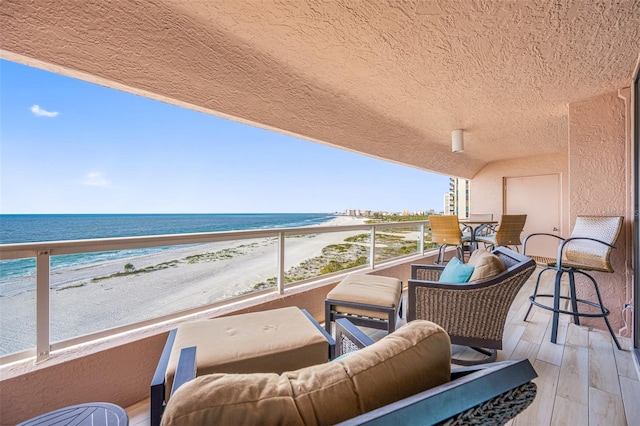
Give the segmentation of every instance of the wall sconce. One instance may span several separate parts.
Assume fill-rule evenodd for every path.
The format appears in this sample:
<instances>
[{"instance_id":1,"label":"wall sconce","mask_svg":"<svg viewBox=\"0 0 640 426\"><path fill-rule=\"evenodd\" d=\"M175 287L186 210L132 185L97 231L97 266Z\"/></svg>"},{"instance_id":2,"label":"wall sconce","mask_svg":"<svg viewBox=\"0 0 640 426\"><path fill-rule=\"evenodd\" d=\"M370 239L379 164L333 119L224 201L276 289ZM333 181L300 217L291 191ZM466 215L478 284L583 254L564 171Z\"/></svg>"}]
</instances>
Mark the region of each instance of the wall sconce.
<instances>
[{"instance_id":1,"label":"wall sconce","mask_svg":"<svg viewBox=\"0 0 640 426\"><path fill-rule=\"evenodd\" d=\"M452 152L456 153L459 152L464 152L464 146L463 131L462 129L458 129L453 131L452 132Z\"/></svg>"}]
</instances>

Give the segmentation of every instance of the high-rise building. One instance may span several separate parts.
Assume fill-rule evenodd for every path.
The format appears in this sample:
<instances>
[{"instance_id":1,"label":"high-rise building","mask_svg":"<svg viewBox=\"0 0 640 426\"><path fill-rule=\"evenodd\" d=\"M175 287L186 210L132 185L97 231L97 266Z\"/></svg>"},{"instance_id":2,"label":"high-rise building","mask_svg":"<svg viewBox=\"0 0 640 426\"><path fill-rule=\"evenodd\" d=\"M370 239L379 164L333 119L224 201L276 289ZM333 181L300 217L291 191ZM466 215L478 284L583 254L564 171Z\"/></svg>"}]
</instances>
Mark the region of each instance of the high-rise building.
<instances>
[{"instance_id":1,"label":"high-rise building","mask_svg":"<svg viewBox=\"0 0 640 426\"><path fill-rule=\"evenodd\" d=\"M448 192L444 194L443 213L441 214L448 215L453 215L455 210L454 207L455 200L454 199L453 192Z\"/></svg>"},{"instance_id":2,"label":"high-rise building","mask_svg":"<svg viewBox=\"0 0 640 426\"><path fill-rule=\"evenodd\" d=\"M468 218L470 205L470 184L469 180L452 177L450 179L450 192L445 195L445 214L456 215L461 219Z\"/></svg>"}]
</instances>

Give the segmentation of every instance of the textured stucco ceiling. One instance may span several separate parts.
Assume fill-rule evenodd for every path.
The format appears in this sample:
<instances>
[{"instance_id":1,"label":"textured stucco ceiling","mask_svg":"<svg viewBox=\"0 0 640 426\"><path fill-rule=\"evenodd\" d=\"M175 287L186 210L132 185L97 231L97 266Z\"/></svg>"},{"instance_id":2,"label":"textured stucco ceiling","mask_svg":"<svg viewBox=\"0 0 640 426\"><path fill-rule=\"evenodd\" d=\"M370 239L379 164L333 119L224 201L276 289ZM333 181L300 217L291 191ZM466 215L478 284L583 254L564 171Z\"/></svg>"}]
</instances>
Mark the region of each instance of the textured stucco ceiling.
<instances>
[{"instance_id":1,"label":"textured stucco ceiling","mask_svg":"<svg viewBox=\"0 0 640 426\"><path fill-rule=\"evenodd\" d=\"M61 0L3 0L0 4L0 46L2 57L201 110L298 135L309 139L436 172L471 178L488 162L566 150L568 104L628 86L640 52L640 0L598 2L586 0L564 1L463 0L459 1L270 0L175 1L167 0L92 2ZM451 154L451 130L465 129L465 153Z\"/></svg>"}]
</instances>

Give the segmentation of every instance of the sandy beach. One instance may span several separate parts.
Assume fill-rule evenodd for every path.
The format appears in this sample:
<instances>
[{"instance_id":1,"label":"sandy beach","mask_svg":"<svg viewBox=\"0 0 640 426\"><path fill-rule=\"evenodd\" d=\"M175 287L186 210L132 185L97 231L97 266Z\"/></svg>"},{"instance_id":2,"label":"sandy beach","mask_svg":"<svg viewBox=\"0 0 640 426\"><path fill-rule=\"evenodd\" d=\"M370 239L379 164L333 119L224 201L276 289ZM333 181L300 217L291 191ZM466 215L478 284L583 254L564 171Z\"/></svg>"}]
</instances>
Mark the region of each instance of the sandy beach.
<instances>
[{"instance_id":1,"label":"sandy beach","mask_svg":"<svg viewBox=\"0 0 640 426\"><path fill-rule=\"evenodd\" d=\"M277 268L277 243L274 238L203 244L172 249L163 252L51 272L51 342L58 341L114 327L137 322L204 305L243 294L275 277ZM22 278L3 283L3 291L0 300L0 356L35 346L35 278ZM285 272L305 261L321 256L324 248L331 245L343 243L345 238L367 231L350 231L299 236L286 239ZM362 224L364 220L346 216L339 216L321 226ZM121 276L113 276L125 271L125 264L132 264L138 272ZM152 272L142 272L146 268L152 268Z\"/></svg>"}]
</instances>

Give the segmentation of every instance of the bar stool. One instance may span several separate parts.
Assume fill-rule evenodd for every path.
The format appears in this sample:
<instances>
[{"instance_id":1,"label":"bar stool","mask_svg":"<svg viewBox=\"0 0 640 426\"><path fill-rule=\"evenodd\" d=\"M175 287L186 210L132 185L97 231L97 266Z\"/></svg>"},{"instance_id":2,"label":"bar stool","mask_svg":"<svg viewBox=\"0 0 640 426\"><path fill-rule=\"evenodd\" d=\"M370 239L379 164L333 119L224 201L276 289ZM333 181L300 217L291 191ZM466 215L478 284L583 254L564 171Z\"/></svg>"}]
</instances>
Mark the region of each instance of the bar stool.
<instances>
[{"instance_id":1,"label":"bar stool","mask_svg":"<svg viewBox=\"0 0 640 426\"><path fill-rule=\"evenodd\" d=\"M617 216L578 216L570 238L564 239L554 234L538 233L529 235L525 238L523 250L526 255L535 260L537 264L544 267L538 275L533 294L529 297L530 305L524 318L526 321L533 305L553 312L551 342L556 343L559 314L567 314L573 316L574 324L579 325L579 317L602 317L618 349L621 347L612 329L607 317L611 313L603 304L596 280L585 271L592 271L614 273L610 260L610 255L622 227L623 217ZM529 239L538 236L550 236L561 240L558 250L557 258L552 258L526 254L526 246ZM588 278L593 285L597 299L597 303L592 301L576 298L575 274L579 274ZM538 291L541 275L548 270L555 270L554 294L539 294ZM568 274L569 282L569 296L561 296L561 280L564 273ZM580 312L578 308L579 304L586 305L596 308L599 312L594 313ZM571 301L569 310L560 309L560 299ZM553 298L553 306L546 305L538 301L539 298Z\"/></svg>"}]
</instances>

